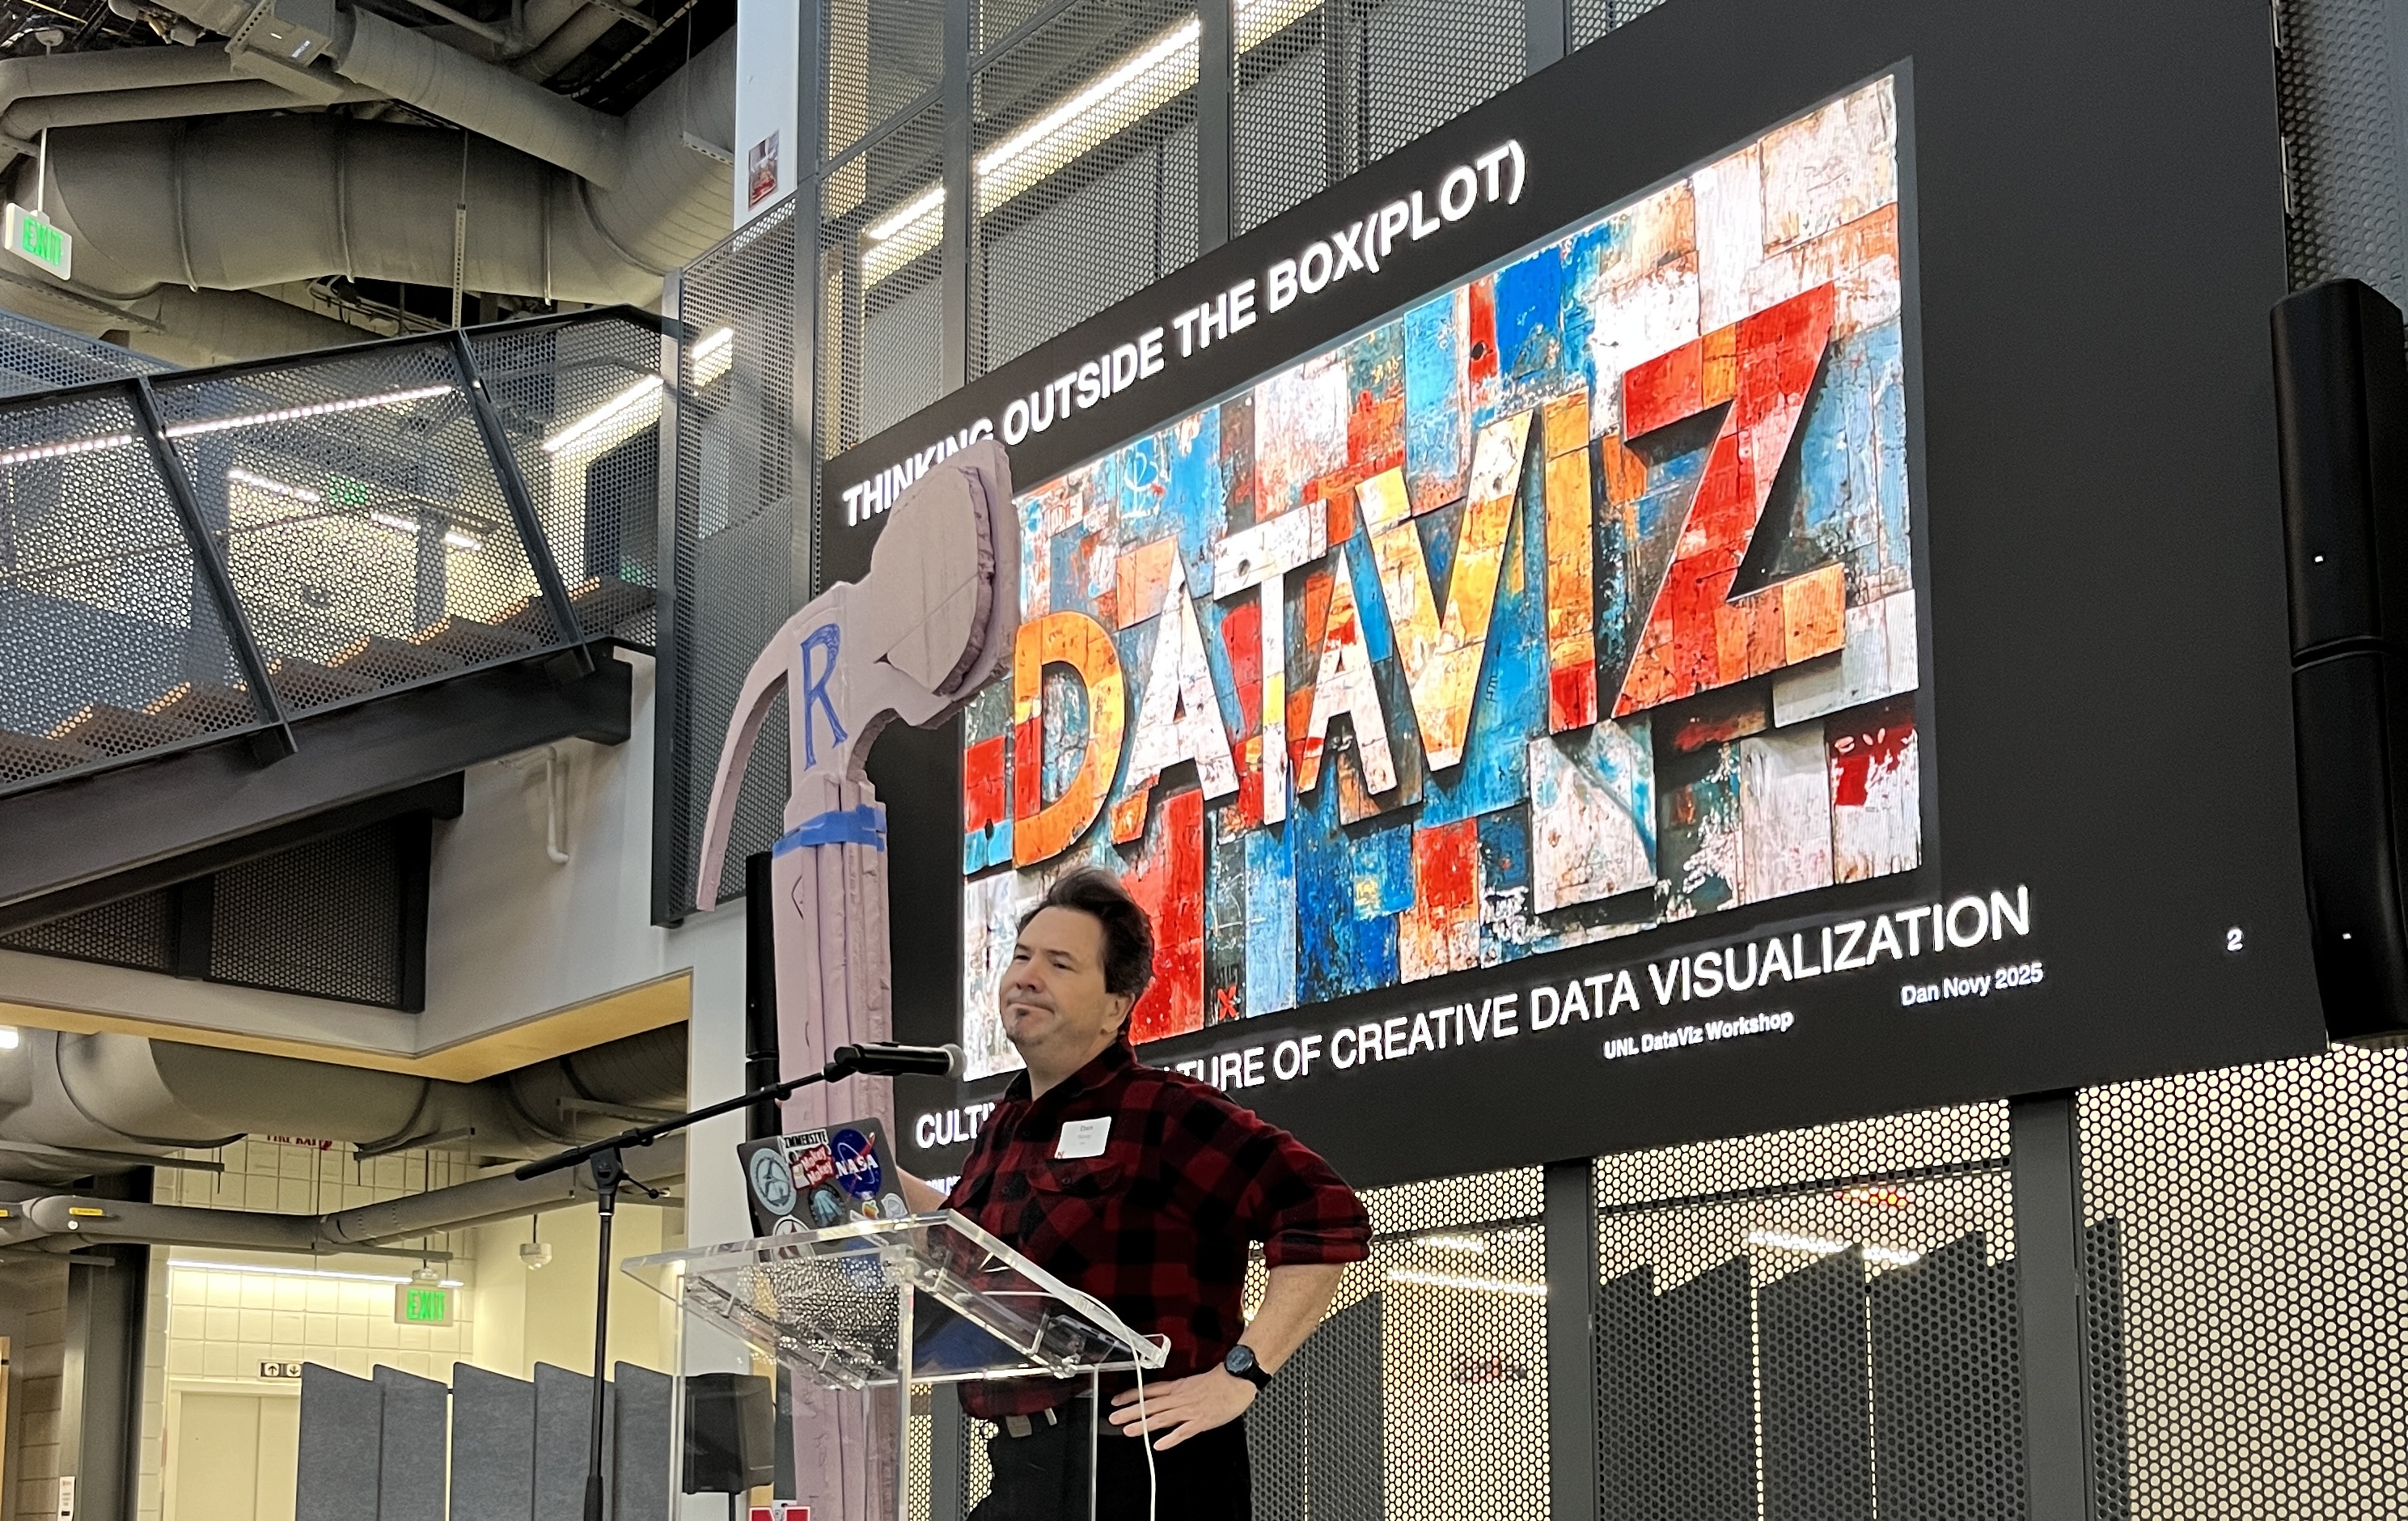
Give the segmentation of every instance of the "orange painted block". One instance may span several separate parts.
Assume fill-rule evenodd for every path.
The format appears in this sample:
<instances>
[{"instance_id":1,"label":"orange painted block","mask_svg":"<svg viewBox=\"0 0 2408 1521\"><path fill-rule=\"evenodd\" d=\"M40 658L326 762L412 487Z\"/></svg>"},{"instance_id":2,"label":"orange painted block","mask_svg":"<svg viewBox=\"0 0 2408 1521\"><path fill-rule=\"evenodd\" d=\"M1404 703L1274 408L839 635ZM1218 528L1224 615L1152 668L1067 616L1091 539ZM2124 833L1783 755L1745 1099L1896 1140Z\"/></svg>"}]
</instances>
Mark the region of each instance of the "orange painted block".
<instances>
[{"instance_id":1,"label":"orange painted block","mask_svg":"<svg viewBox=\"0 0 2408 1521\"><path fill-rule=\"evenodd\" d=\"M1126 720L1125 682L1117 653L1104 625L1083 613L1065 609L1023 623L1014 641L1013 683L1015 782L1014 865L1023 868L1047 860L1068 849L1096 819L1119 768ZM1039 783L1043 767L1042 675L1048 665L1065 665L1077 674L1086 689L1088 731L1080 768L1060 797L1042 805Z\"/></svg>"},{"instance_id":2,"label":"orange painted block","mask_svg":"<svg viewBox=\"0 0 2408 1521\"><path fill-rule=\"evenodd\" d=\"M1701 406L1712 406L1732 399L1736 394L1738 379L1737 356L1739 331L1735 326L1721 329L1705 337L1699 341L1699 401Z\"/></svg>"},{"instance_id":3,"label":"orange painted block","mask_svg":"<svg viewBox=\"0 0 2408 1521\"><path fill-rule=\"evenodd\" d=\"M1116 562L1112 610L1117 627L1125 629L1159 614L1164 604L1177 546L1176 538L1164 538L1121 553Z\"/></svg>"},{"instance_id":4,"label":"orange painted block","mask_svg":"<svg viewBox=\"0 0 2408 1521\"><path fill-rule=\"evenodd\" d=\"M1578 450L1584 452L1588 439L1589 415L1587 392L1583 389L1545 403L1542 408L1542 433L1544 454L1551 459Z\"/></svg>"}]
</instances>

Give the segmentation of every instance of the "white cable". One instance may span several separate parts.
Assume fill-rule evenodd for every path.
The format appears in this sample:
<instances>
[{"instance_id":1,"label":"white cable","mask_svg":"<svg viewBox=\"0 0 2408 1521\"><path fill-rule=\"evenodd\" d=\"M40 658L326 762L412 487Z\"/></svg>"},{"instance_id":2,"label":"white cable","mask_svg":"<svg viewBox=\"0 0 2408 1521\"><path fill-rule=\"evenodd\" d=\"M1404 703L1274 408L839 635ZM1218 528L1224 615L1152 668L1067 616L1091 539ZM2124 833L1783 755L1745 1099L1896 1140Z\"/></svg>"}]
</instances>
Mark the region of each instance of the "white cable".
<instances>
[{"instance_id":1,"label":"white cable","mask_svg":"<svg viewBox=\"0 0 2408 1521\"><path fill-rule=\"evenodd\" d=\"M1135 1372L1140 1432L1143 1445L1149 1480L1149 1496L1147 1521L1155 1521L1157 1499L1157 1483L1154 1449L1154 1435L1147 1424L1145 1399L1143 1389L1143 1367L1140 1359L1135 1365Z\"/></svg>"}]
</instances>

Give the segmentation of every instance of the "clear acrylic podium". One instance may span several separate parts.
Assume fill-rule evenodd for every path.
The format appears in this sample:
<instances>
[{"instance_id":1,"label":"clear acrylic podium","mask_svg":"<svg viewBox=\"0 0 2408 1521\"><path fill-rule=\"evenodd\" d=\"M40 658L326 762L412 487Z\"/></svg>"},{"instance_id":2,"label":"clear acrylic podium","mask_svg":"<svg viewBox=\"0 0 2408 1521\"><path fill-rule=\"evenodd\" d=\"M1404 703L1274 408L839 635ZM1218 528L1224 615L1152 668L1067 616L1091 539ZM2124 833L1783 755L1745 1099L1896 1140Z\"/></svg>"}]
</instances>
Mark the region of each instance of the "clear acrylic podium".
<instances>
[{"instance_id":1,"label":"clear acrylic podium","mask_svg":"<svg viewBox=\"0 0 2408 1521\"><path fill-rule=\"evenodd\" d=\"M680 1427L690 1407L684 1382L706 1371L775 1366L792 1378L797 1498L812 1501L811 1521L902 1521L909 1512L912 1385L998 1378L1077 1379L1092 1396L1102 1372L1163 1367L1168 1342L1135 1332L1099 1300L1059 1281L960 1214L950 1211L683 1250L626 1261L624 1270L679 1306Z\"/></svg>"}]
</instances>

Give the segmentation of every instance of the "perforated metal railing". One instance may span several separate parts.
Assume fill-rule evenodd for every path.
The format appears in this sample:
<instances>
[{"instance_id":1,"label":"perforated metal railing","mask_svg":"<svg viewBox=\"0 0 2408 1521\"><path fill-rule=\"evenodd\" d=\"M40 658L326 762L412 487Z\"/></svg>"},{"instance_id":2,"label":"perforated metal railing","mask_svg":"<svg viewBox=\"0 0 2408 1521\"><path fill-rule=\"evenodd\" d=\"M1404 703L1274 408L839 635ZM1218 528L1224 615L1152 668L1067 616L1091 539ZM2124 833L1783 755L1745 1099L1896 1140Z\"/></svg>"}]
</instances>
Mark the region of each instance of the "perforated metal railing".
<instances>
[{"instance_id":1,"label":"perforated metal railing","mask_svg":"<svg viewBox=\"0 0 2408 1521\"><path fill-rule=\"evenodd\" d=\"M480 667L546 655L601 638L649 640L660 387L658 330L638 313L608 312L81 386L0 402L0 792L246 734L291 743L291 720Z\"/></svg>"}]
</instances>

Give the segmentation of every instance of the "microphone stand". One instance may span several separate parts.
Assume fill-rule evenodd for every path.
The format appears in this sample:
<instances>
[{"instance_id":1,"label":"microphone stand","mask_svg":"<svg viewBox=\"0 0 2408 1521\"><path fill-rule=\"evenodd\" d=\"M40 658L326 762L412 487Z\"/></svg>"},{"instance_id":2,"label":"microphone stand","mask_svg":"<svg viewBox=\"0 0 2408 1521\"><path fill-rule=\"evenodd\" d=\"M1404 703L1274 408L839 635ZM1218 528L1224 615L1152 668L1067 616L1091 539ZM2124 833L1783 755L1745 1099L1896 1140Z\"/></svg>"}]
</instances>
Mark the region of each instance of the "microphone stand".
<instances>
[{"instance_id":1,"label":"microphone stand","mask_svg":"<svg viewBox=\"0 0 2408 1521\"><path fill-rule=\"evenodd\" d=\"M582 1144L519 1166L511 1175L523 1181L581 1166L586 1167L598 1209L598 1237L595 1350L590 1408L588 1470L583 1503L583 1521L604 1521L603 1428L605 1424L607 1326L611 1265L610 1249L617 1191L627 1184L656 1198L661 1192L626 1177L623 1150L649 1145L656 1140L706 1120L762 1103L779 1101L808 1084L839 1080L858 1070L859 1055L851 1048L840 1048L837 1058L820 1071L756 1088L734 1098L652 1124L632 1127L609 1138Z\"/></svg>"}]
</instances>

